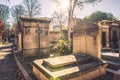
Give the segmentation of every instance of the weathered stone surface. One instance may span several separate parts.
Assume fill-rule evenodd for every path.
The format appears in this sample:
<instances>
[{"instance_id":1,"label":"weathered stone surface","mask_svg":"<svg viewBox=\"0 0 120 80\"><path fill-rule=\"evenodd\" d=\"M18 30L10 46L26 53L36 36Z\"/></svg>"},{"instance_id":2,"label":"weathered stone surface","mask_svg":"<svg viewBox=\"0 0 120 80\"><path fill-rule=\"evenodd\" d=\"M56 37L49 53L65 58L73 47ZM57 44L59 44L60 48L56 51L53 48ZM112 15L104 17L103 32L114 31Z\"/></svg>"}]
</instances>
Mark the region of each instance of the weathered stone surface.
<instances>
[{"instance_id":1,"label":"weathered stone surface","mask_svg":"<svg viewBox=\"0 0 120 80\"><path fill-rule=\"evenodd\" d=\"M86 58L88 57L85 56L77 55L77 59L76 57L72 55L67 55L69 56L64 56L52 58L44 59L35 60L33 63L33 71L37 78L40 79L45 80L49 80L51 77L56 78L60 78L63 80L65 80L62 78L66 78L67 77L69 79L74 80L78 80L78 77L80 78L79 80L88 79L88 77L86 78L85 75L91 76L89 77L91 77L91 79L96 77L94 76L99 76L105 73L105 70L106 64L105 64L102 62L100 62L96 60L91 57L90 59L90 56L87 62ZM84 75L84 72L86 74ZM90 64L89 62L90 60ZM77 76L75 76L76 74ZM85 76L83 76L81 75L83 75ZM81 58L83 59L80 59ZM54 61L51 61L52 60ZM70 76L67 76L68 75Z\"/></svg>"},{"instance_id":2,"label":"weathered stone surface","mask_svg":"<svg viewBox=\"0 0 120 80\"><path fill-rule=\"evenodd\" d=\"M99 28L95 23L82 21L78 23L74 29L73 38L73 53L78 53L87 54L94 57L99 58L101 58L100 54L101 48L101 32Z\"/></svg>"},{"instance_id":3,"label":"weathered stone surface","mask_svg":"<svg viewBox=\"0 0 120 80\"><path fill-rule=\"evenodd\" d=\"M77 54L73 55L62 56L51 58L45 59L43 60L45 64L46 64L51 67L54 68L65 66L70 64L79 63L84 63L82 62L91 60L91 57L79 54Z\"/></svg>"},{"instance_id":4,"label":"weathered stone surface","mask_svg":"<svg viewBox=\"0 0 120 80\"><path fill-rule=\"evenodd\" d=\"M18 43L18 49L19 51L23 51L23 54L27 54L25 52L25 50L33 49L31 50L35 49L34 50L32 54L33 55L37 55L33 53L37 52L35 50L39 48L39 44L41 49L50 47L49 46L49 34L48 36L49 27L50 19L46 18L32 18L20 17L20 25L18 26L21 26L21 31L18 35L18 40L19 38ZM38 31L37 33L38 28L39 27L42 32L38 35ZM30 55L31 57L31 54Z\"/></svg>"},{"instance_id":5,"label":"weathered stone surface","mask_svg":"<svg viewBox=\"0 0 120 80\"><path fill-rule=\"evenodd\" d=\"M60 78L62 80L87 80L95 78L102 75L103 74L105 74L106 70L106 68L107 64L102 61L101 58L101 31L100 27L99 27L95 24L91 22L86 22L80 21L82 22L78 22L77 26L74 31L73 42L73 52L78 54L63 56L53 58L49 58L45 59L35 60L33 63L33 72L39 80L40 79L45 80L49 80L51 78Z\"/></svg>"}]
</instances>

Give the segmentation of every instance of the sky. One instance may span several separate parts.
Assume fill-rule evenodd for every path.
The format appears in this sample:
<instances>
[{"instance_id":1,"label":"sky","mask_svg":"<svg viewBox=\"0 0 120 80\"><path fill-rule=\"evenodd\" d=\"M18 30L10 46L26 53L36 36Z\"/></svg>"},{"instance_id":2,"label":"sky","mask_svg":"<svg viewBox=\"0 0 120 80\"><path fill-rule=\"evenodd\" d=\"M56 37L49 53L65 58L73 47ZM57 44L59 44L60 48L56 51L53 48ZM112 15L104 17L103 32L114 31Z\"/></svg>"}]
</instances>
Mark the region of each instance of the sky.
<instances>
[{"instance_id":1,"label":"sky","mask_svg":"<svg viewBox=\"0 0 120 80\"><path fill-rule=\"evenodd\" d=\"M99 3L94 6L90 4L84 5L84 8L80 10L75 11L77 12L76 17L81 18L82 18L91 14L96 11L101 11L109 13L111 13L117 18L120 20L120 0L101 0L103 1ZM59 10L55 3L54 4L53 0L39 0L41 4L41 10L42 8L41 13L41 17L51 17L53 13L55 10ZM23 1L21 0L10 0L10 4L6 3L5 2L4 0L0 0L0 4L8 4L10 7L14 5L19 4ZM60 0L63 1L65 0Z\"/></svg>"}]
</instances>

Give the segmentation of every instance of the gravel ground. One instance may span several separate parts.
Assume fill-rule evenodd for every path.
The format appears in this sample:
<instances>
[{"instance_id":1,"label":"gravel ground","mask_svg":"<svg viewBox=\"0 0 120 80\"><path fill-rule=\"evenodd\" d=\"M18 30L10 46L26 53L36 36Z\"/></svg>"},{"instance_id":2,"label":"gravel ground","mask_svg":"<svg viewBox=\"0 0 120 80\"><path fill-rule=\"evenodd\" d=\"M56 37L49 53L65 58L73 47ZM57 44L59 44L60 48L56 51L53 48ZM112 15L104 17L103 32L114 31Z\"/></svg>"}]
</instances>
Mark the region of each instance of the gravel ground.
<instances>
[{"instance_id":1,"label":"gravel ground","mask_svg":"<svg viewBox=\"0 0 120 80\"><path fill-rule=\"evenodd\" d=\"M0 80L25 80L24 76L23 75L20 70L19 70L15 61L12 52L11 54L12 46L11 48L9 47L10 48L4 47L6 48L1 48L0 51ZM2 47L1 45L0 47Z\"/></svg>"}]
</instances>

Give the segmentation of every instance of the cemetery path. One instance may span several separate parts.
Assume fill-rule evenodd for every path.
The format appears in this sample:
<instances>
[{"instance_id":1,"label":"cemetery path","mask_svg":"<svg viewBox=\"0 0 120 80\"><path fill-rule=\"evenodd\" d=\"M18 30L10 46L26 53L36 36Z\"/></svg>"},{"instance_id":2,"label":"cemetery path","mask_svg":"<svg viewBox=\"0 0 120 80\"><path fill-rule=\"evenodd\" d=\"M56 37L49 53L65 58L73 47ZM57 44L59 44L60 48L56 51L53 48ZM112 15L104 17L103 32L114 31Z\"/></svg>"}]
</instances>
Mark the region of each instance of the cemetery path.
<instances>
[{"instance_id":1,"label":"cemetery path","mask_svg":"<svg viewBox=\"0 0 120 80\"><path fill-rule=\"evenodd\" d=\"M23 75L19 69L18 68L16 63L14 59L14 57L12 53L12 45L10 44L3 44L5 45L1 44L0 45L0 80L25 80Z\"/></svg>"}]
</instances>

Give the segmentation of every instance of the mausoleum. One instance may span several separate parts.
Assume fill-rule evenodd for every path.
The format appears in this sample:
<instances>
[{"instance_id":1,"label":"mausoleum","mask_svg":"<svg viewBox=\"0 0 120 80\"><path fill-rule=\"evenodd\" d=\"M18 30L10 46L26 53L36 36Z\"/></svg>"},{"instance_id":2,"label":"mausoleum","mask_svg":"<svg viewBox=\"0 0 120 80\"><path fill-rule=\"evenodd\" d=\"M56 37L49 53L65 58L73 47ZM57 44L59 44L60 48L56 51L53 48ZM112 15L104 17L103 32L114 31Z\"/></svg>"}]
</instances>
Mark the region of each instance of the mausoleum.
<instances>
[{"instance_id":1,"label":"mausoleum","mask_svg":"<svg viewBox=\"0 0 120 80\"><path fill-rule=\"evenodd\" d=\"M101 57L101 28L99 27L95 24L91 22L87 22L81 21L79 22L78 22L73 31L73 53L72 55L68 55L56 57L43 59L39 59L34 61L33 64L33 72L36 77L40 80L48 80L52 79L65 80L90 80L98 77L106 73L106 69L107 63L102 60Z\"/></svg>"},{"instance_id":2,"label":"mausoleum","mask_svg":"<svg viewBox=\"0 0 120 80\"><path fill-rule=\"evenodd\" d=\"M48 50L47 50L49 46L49 25L51 21L51 19L49 18L34 18L20 17L19 23L20 31L18 34L18 50L21 51L22 51L23 55L30 56L30 55L34 55L39 52L40 54L39 49L41 52L42 53L47 53Z\"/></svg>"}]
</instances>

